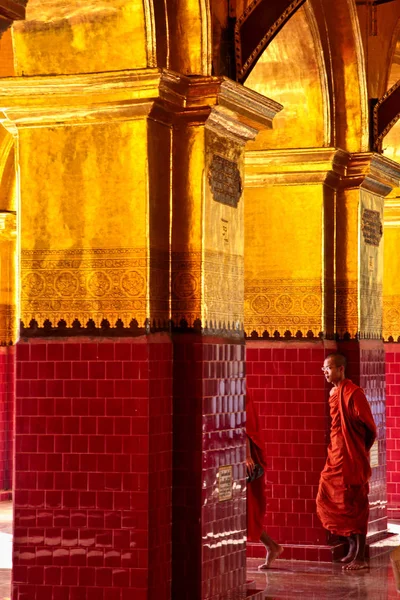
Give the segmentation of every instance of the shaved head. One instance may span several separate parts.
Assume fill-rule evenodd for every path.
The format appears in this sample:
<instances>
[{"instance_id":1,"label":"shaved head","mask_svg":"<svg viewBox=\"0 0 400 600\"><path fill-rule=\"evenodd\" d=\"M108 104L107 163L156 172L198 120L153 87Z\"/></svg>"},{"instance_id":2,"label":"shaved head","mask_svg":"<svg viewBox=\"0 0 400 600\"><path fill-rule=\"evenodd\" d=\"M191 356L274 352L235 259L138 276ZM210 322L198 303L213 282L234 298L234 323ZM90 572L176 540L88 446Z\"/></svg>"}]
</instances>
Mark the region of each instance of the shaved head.
<instances>
[{"instance_id":1,"label":"shaved head","mask_svg":"<svg viewBox=\"0 0 400 600\"><path fill-rule=\"evenodd\" d=\"M336 367L340 367L343 366L345 370L347 363L346 357L343 354L339 353L332 353L327 356L325 360L327 359L331 359L333 360Z\"/></svg>"}]
</instances>

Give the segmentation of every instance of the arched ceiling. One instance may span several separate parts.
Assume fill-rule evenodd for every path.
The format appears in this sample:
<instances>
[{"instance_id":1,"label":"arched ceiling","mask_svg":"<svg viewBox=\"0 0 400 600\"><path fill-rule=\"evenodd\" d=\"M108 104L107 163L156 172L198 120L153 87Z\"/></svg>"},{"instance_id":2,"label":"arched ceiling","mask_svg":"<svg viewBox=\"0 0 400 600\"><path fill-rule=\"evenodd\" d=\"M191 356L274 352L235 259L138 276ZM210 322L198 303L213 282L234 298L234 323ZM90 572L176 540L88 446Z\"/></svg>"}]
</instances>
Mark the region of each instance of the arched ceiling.
<instances>
[{"instance_id":1,"label":"arched ceiling","mask_svg":"<svg viewBox=\"0 0 400 600\"><path fill-rule=\"evenodd\" d=\"M366 68L368 91L369 98L381 98L387 89L391 87L388 82L390 76L389 72L394 48L395 40L397 36L396 29L400 16L400 0L393 0L387 3L378 5L373 9L369 6L357 2L357 11L360 24L360 30L363 42Z\"/></svg>"},{"instance_id":2,"label":"arched ceiling","mask_svg":"<svg viewBox=\"0 0 400 600\"><path fill-rule=\"evenodd\" d=\"M250 148L293 148L329 146L329 103L326 76L317 29L310 6L306 3L289 20L264 51L253 70L246 81L245 86L254 90L281 103L285 108L274 118L274 130L260 133Z\"/></svg>"},{"instance_id":3,"label":"arched ceiling","mask_svg":"<svg viewBox=\"0 0 400 600\"><path fill-rule=\"evenodd\" d=\"M400 17L398 17L396 21L397 25L394 29L394 33L392 38L391 51L391 61L388 61L389 67L386 77L386 87L385 91L391 88L400 80ZM382 153L388 158L400 163L400 120L395 124L384 138L382 144Z\"/></svg>"}]
</instances>

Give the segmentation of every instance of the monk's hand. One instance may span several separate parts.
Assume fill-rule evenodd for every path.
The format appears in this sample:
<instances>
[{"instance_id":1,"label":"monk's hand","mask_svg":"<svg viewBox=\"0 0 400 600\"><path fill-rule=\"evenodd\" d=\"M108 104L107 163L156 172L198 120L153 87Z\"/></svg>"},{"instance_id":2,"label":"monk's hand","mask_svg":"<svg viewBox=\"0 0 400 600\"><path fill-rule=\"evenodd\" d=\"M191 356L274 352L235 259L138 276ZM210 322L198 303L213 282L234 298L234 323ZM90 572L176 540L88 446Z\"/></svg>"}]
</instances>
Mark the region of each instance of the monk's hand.
<instances>
[{"instance_id":1,"label":"monk's hand","mask_svg":"<svg viewBox=\"0 0 400 600\"><path fill-rule=\"evenodd\" d=\"M253 473L255 466L255 464L253 459L251 456L247 456L246 459L246 468L248 477L251 477Z\"/></svg>"}]
</instances>

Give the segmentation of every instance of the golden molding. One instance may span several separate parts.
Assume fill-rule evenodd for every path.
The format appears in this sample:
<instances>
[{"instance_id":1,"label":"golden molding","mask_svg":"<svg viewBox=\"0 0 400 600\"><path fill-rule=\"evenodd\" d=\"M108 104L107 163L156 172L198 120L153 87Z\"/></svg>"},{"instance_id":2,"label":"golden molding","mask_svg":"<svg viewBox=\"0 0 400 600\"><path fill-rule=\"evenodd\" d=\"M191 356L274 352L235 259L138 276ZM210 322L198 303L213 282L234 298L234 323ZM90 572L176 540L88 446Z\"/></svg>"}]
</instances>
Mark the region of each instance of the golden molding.
<instances>
[{"instance_id":1,"label":"golden molding","mask_svg":"<svg viewBox=\"0 0 400 600\"><path fill-rule=\"evenodd\" d=\"M299 330L305 337L310 330L316 337L323 329L323 323L322 312L323 308L322 295L322 285L320 280L316 279L291 281L287 279L269 279L257 280L245 280L245 327L246 335L250 336L254 330L261 337L266 330L272 338L276 330L283 337L288 330L294 337Z\"/></svg>"}]
</instances>

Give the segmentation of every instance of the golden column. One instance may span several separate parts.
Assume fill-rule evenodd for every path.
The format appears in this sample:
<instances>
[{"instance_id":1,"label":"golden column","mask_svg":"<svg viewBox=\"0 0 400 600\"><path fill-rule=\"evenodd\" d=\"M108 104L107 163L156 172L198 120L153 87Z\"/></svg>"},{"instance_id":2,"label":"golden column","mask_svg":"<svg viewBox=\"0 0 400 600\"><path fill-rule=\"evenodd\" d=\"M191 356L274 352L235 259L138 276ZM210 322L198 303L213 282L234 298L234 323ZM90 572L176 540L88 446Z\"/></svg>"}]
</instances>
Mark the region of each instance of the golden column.
<instances>
[{"instance_id":1,"label":"golden column","mask_svg":"<svg viewBox=\"0 0 400 600\"><path fill-rule=\"evenodd\" d=\"M338 339L338 348L346 355L348 363L347 375L365 390L378 429L378 438L371 450L371 464L373 470L370 487L369 539L387 530L386 418L385 353L382 341L383 307L384 247L384 211L385 199L391 192L393 187L398 187L399 177L398 165L380 155L369 153L354 153L347 155L342 176L337 192L335 235L335 267L336 271L335 294L335 333Z\"/></svg>"},{"instance_id":2,"label":"golden column","mask_svg":"<svg viewBox=\"0 0 400 600\"><path fill-rule=\"evenodd\" d=\"M174 348L174 421L173 532L173 598L204 600L220 594L244 594L246 579L245 566L246 524L245 469L245 398L243 316L244 204L243 197L245 144L256 136L260 128L269 128L280 105L227 79L214 77L188 77L165 71L160 81L160 96L150 116L160 127L169 127L171 134L171 213L170 217L171 263L171 313Z\"/></svg>"},{"instance_id":3,"label":"golden column","mask_svg":"<svg viewBox=\"0 0 400 600\"><path fill-rule=\"evenodd\" d=\"M383 228L385 199L398 184L398 164L379 155L369 153L347 154L342 176L337 193L335 236L336 240L336 302L335 333L341 337L382 340L383 245Z\"/></svg>"}]
</instances>

